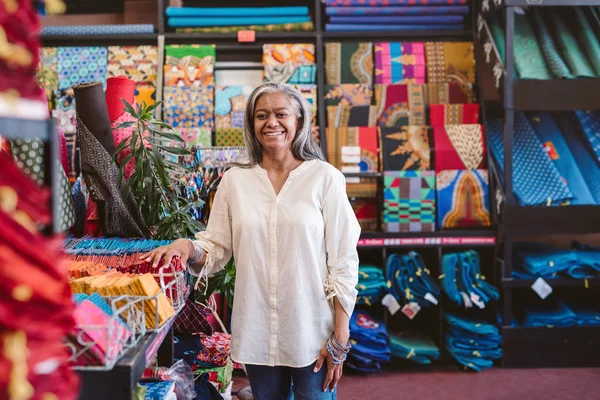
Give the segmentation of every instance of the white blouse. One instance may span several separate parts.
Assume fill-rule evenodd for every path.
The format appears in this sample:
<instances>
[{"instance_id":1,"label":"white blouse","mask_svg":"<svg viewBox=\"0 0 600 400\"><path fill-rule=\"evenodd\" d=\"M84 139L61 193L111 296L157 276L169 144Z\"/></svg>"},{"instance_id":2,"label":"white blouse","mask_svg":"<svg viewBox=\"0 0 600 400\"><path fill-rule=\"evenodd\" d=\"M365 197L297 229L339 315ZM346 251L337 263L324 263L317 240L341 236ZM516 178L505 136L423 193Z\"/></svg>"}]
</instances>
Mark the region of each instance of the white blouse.
<instances>
[{"instance_id":1,"label":"white blouse","mask_svg":"<svg viewBox=\"0 0 600 400\"><path fill-rule=\"evenodd\" d=\"M330 164L317 159L304 162L290 173L279 194L275 193L266 171L258 165L248 169L235 167L225 173L217 191L206 230L197 234L193 245L200 246L207 253L205 265L200 274L204 276L213 274L224 267L233 253L236 267L236 277L232 316L231 357L238 363L273 366L304 367L313 364L334 328L334 312L333 297L337 297L348 316L352 314L357 295L358 267L357 243L360 235L360 227L347 197L344 176Z\"/></svg>"}]
</instances>

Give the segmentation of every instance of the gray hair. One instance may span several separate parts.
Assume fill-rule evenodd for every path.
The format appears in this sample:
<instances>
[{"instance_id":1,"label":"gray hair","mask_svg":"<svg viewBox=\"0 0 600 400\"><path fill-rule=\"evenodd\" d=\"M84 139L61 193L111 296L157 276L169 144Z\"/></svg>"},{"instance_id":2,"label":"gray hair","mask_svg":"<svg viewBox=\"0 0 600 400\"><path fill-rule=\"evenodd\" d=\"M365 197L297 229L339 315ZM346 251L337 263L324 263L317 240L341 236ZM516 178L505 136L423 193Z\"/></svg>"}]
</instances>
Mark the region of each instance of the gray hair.
<instances>
[{"instance_id":1,"label":"gray hair","mask_svg":"<svg viewBox=\"0 0 600 400\"><path fill-rule=\"evenodd\" d=\"M297 118L299 119L295 137L292 142L291 149L293 154L297 159L305 161L316 159L324 160L323 154L321 149L313 139L311 133L311 110L308 103L300 92L292 86L286 84L274 82L268 82L258 87L253 91L248 100L244 120L244 140L248 159L247 163L233 163L232 165L248 168L258 164L262 159L262 144L258 141L254 127L254 114L258 100L262 95L274 93L283 93L289 98L295 109Z\"/></svg>"}]
</instances>

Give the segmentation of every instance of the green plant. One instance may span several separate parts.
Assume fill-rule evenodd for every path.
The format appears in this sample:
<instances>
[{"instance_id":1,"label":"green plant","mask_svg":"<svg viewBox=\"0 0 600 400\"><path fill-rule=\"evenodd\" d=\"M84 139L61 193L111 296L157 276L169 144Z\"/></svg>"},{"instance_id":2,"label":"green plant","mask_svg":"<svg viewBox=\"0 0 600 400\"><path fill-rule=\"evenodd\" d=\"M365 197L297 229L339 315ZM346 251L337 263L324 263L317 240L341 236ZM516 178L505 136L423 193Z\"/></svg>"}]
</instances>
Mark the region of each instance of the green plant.
<instances>
[{"instance_id":1,"label":"green plant","mask_svg":"<svg viewBox=\"0 0 600 400\"><path fill-rule=\"evenodd\" d=\"M117 146L115 159L120 167L119 180L123 180L125 167L132 159L135 166L134 171L127 181L124 187L125 194L132 193L136 200L142 215L152 234L154 239L173 239L183 237L192 237L204 228L203 224L193 218L189 211L204 204L202 200L191 201L185 197L185 187L178 178L188 172L183 166L165 159L165 154L176 155L189 155L189 151L181 147L172 147L167 145L173 141L181 143L183 139L173 131L171 127L159 119L155 119L152 113L161 103L160 101L148 107L143 101L136 111L130 103L123 99L124 109L135 120L122 123L116 128L128 128L134 126L130 140L124 140Z\"/></svg>"}]
</instances>

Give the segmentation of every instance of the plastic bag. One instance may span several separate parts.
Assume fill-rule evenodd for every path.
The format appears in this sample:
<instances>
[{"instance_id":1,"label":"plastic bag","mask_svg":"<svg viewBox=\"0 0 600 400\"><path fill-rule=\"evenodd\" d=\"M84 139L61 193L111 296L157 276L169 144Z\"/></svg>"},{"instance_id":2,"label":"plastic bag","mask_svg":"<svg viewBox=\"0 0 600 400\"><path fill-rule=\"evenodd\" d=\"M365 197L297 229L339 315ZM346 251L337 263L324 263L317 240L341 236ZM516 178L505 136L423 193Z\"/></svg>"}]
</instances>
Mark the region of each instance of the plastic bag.
<instances>
[{"instance_id":1,"label":"plastic bag","mask_svg":"<svg viewBox=\"0 0 600 400\"><path fill-rule=\"evenodd\" d=\"M169 380L175 382L175 391L178 400L191 400L195 399L197 395L194 389L195 384L193 371L189 365L184 360L179 360L169 368L165 367L158 367L151 369L147 369L141 379L156 380Z\"/></svg>"}]
</instances>

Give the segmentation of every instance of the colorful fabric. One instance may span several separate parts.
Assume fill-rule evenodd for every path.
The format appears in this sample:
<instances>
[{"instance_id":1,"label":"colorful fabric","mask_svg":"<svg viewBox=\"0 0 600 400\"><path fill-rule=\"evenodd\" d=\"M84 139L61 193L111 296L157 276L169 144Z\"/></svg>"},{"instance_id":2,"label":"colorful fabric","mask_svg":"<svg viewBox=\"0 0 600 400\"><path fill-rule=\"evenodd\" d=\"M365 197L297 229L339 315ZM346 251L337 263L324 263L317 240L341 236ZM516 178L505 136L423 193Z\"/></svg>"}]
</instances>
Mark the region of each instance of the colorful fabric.
<instances>
[{"instance_id":1,"label":"colorful fabric","mask_svg":"<svg viewBox=\"0 0 600 400\"><path fill-rule=\"evenodd\" d=\"M478 124L466 124L462 125L449 125L443 126L439 125L434 127L434 137L436 160L435 167L436 171L449 170L468 170L481 169L485 167L485 160L486 148L483 130L482 126Z\"/></svg>"},{"instance_id":2,"label":"colorful fabric","mask_svg":"<svg viewBox=\"0 0 600 400\"><path fill-rule=\"evenodd\" d=\"M75 85L87 82L102 82L104 88L106 86L108 59L108 49L105 47L58 47L58 69L59 89L68 89Z\"/></svg>"},{"instance_id":3,"label":"colorful fabric","mask_svg":"<svg viewBox=\"0 0 600 400\"><path fill-rule=\"evenodd\" d=\"M348 178L352 181L346 183L346 192L349 198L354 198L352 197L361 198L376 198L379 189L378 183L376 178Z\"/></svg>"},{"instance_id":4,"label":"colorful fabric","mask_svg":"<svg viewBox=\"0 0 600 400\"><path fill-rule=\"evenodd\" d=\"M437 83L456 82L462 85L466 85L473 84L475 80L475 63L473 42L427 42L425 46L426 50L427 80L428 83Z\"/></svg>"},{"instance_id":5,"label":"colorful fabric","mask_svg":"<svg viewBox=\"0 0 600 400\"><path fill-rule=\"evenodd\" d=\"M411 83L424 84L426 79L426 71L425 44L421 42L417 43L393 43L381 42L375 44L375 82L379 84L406 84Z\"/></svg>"},{"instance_id":6,"label":"colorful fabric","mask_svg":"<svg viewBox=\"0 0 600 400\"><path fill-rule=\"evenodd\" d=\"M327 133L328 161L343 172L375 172L379 171L379 154L377 129L373 127L344 127L336 129L328 128Z\"/></svg>"},{"instance_id":7,"label":"colorful fabric","mask_svg":"<svg viewBox=\"0 0 600 400\"><path fill-rule=\"evenodd\" d=\"M412 16L425 15L465 15L469 14L469 5L455 5L443 6L433 5L421 6L415 5L395 6L391 7L386 5L379 6L375 6L370 3L361 7L357 6L349 7L326 7L326 15L330 16L339 15L379 15L383 16L392 15L408 15Z\"/></svg>"},{"instance_id":8,"label":"colorful fabric","mask_svg":"<svg viewBox=\"0 0 600 400\"><path fill-rule=\"evenodd\" d=\"M340 104L339 105L327 106L328 129L330 128L353 127L357 126L374 127L376 126L377 114L377 110L376 106L344 106Z\"/></svg>"},{"instance_id":9,"label":"colorful fabric","mask_svg":"<svg viewBox=\"0 0 600 400\"><path fill-rule=\"evenodd\" d=\"M379 117L377 122L378 126L391 127L401 127L409 124L409 108L408 85L375 85L375 101L378 108L378 113Z\"/></svg>"},{"instance_id":10,"label":"colorful fabric","mask_svg":"<svg viewBox=\"0 0 600 400\"><path fill-rule=\"evenodd\" d=\"M165 50L164 83L165 87L172 86L198 87L214 85L214 65L216 58L216 50L215 45L168 45Z\"/></svg>"},{"instance_id":11,"label":"colorful fabric","mask_svg":"<svg viewBox=\"0 0 600 400\"><path fill-rule=\"evenodd\" d=\"M467 4L467 0L368 0L369 6L408 6L423 5L427 6L432 5L440 5L449 4L447 5ZM341 7L339 8L354 6L361 6L368 2L366 0L326 0L326 5L329 7Z\"/></svg>"},{"instance_id":12,"label":"colorful fabric","mask_svg":"<svg viewBox=\"0 0 600 400\"><path fill-rule=\"evenodd\" d=\"M230 361L230 348L231 334L216 332L211 336L201 333L200 336L200 341L203 349L198 355L197 360L205 364L222 367L227 365Z\"/></svg>"},{"instance_id":13,"label":"colorful fabric","mask_svg":"<svg viewBox=\"0 0 600 400\"><path fill-rule=\"evenodd\" d=\"M430 169L431 150L428 135L428 128L425 126L404 126L400 128L390 127L382 127L378 128L380 137L383 171L389 171L422 170L426 170Z\"/></svg>"},{"instance_id":14,"label":"colorful fabric","mask_svg":"<svg viewBox=\"0 0 600 400\"><path fill-rule=\"evenodd\" d=\"M421 90L425 106L433 104L468 104L473 103L477 100L471 87L454 82L452 83L430 83L423 85L413 85L413 90Z\"/></svg>"},{"instance_id":15,"label":"colorful fabric","mask_svg":"<svg viewBox=\"0 0 600 400\"><path fill-rule=\"evenodd\" d=\"M40 54L40 61L37 72L36 78L37 84L45 90L48 102L52 105L51 101L53 94L58 88L58 53L57 48L50 48L42 48Z\"/></svg>"},{"instance_id":16,"label":"colorful fabric","mask_svg":"<svg viewBox=\"0 0 600 400\"><path fill-rule=\"evenodd\" d=\"M479 124L479 104L431 104L429 107L430 126L449 125L472 124Z\"/></svg>"},{"instance_id":17,"label":"colorful fabric","mask_svg":"<svg viewBox=\"0 0 600 400\"><path fill-rule=\"evenodd\" d=\"M217 86L215 90L215 109L216 129L243 128L244 122L244 116L247 102L249 97L253 90L252 86Z\"/></svg>"},{"instance_id":18,"label":"colorful fabric","mask_svg":"<svg viewBox=\"0 0 600 400\"><path fill-rule=\"evenodd\" d=\"M353 106L370 105L372 101L373 91L372 86L360 84L342 84L338 85L326 85L325 90L325 102L326 106L336 105L341 104L345 106Z\"/></svg>"},{"instance_id":19,"label":"colorful fabric","mask_svg":"<svg viewBox=\"0 0 600 400\"><path fill-rule=\"evenodd\" d=\"M515 68L520 79L538 79L549 80L552 76L548 66L545 61L534 31L527 16L515 13L514 50Z\"/></svg>"},{"instance_id":20,"label":"colorful fabric","mask_svg":"<svg viewBox=\"0 0 600 400\"><path fill-rule=\"evenodd\" d=\"M488 178L488 170L459 171L457 170L439 171L436 176L437 208L438 217L437 219L439 228L467 228L485 226L490 226Z\"/></svg>"},{"instance_id":21,"label":"colorful fabric","mask_svg":"<svg viewBox=\"0 0 600 400\"><path fill-rule=\"evenodd\" d=\"M186 147L192 147L197 146L204 147L208 147L212 146L212 131L207 128L178 128L174 130L181 136L184 141Z\"/></svg>"},{"instance_id":22,"label":"colorful fabric","mask_svg":"<svg viewBox=\"0 0 600 400\"><path fill-rule=\"evenodd\" d=\"M234 367L234 363L230 360L225 367L205 368L198 368L198 366L192 367L196 370L193 372L197 375L206 376L208 377L209 384L214 385L219 392L220 393L224 393L227 391L231 384ZM202 381L202 377L194 379L197 381ZM196 389L198 386L196 384Z\"/></svg>"},{"instance_id":23,"label":"colorful fabric","mask_svg":"<svg viewBox=\"0 0 600 400\"><path fill-rule=\"evenodd\" d=\"M241 30L252 30L258 32L283 32L306 31L314 31L314 26L312 22L301 22L299 23L289 23L279 24L257 25L233 26L207 27L198 27L176 28L176 32L187 33L236 33Z\"/></svg>"},{"instance_id":24,"label":"colorful fabric","mask_svg":"<svg viewBox=\"0 0 600 400\"><path fill-rule=\"evenodd\" d=\"M158 382L139 382L146 390L144 400L163 400L168 399L170 395L174 393L175 387L175 383L172 381L160 381Z\"/></svg>"},{"instance_id":25,"label":"colorful fabric","mask_svg":"<svg viewBox=\"0 0 600 400\"><path fill-rule=\"evenodd\" d=\"M44 26L42 30L42 35L55 36L71 36L96 35L117 35L140 34L150 34L154 33L154 24L108 24L106 25L80 25L58 26Z\"/></svg>"},{"instance_id":26,"label":"colorful fabric","mask_svg":"<svg viewBox=\"0 0 600 400\"><path fill-rule=\"evenodd\" d=\"M530 15L532 16L533 26L537 34L540 48L550 70L555 78L562 79L574 78L569 68L563 59L551 35L549 27L543 17L541 10L533 8ZM504 61L504 56L502 53L502 61ZM497 47L500 44L496 43Z\"/></svg>"},{"instance_id":27,"label":"colorful fabric","mask_svg":"<svg viewBox=\"0 0 600 400\"><path fill-rule=\"evenodd\" d=\"M265 44L263 47L263 61L265 81L270 81L293 84L316 84L315 44Z\"/></svg>"},{"instance_id":28,"label":"colorful fabric","mask_svg":"<svg viewBox=\"0 0 600 400\"><path fill-rule=\"evenodd\" d=\"M154 86L156 85L157 73L158 54L156 46L110 46L108 49L108 77L124 76L134 81L138 84L144 84Z\"/></svg>"},{"instance_id":29,"label":"colorful fabric","mask_svg":"<svg viewBox=\"0 0 600 400\"><path fill-rule=\"evenodd\" d=\"M167 86L164 89L163 117L166 123L174 128L213 128L214 123L213 110L214 86L193 87Z\"/></svg>"},{"instance_id":30,"label":"colorful fabric","mask_svg":"<svg viewBox=\"0 0 600 400\"><path fill-rule=\"evenodd\" d=\"M215 145L225 147L229 146L233 147L238 146L244 146L243 128L221 128L216 130L215 135Z\"/></svg>"},{"instance_id":31,"label":"colorful fabric","mask_svg":"<svg viewBox=\"0 0 600 400\"><path fill-rule=\"evenodd\" d=\"M316 121L317 107L317 85L293 85L303 96L308 103L311 109L311 113L313 122Z\"/></svg>"},{"instance_id":32,"label":"colorful fabric","mask_svg":"<svg viewBox=\"0 0 600 400\"><path fill-rule=\"evenodd\" d=\"M378 213L378 203L376 199L366 199L362 198L360 199L351 199L350 202L359 223L362 231L378 231L377 217Z\"/></svg>"},{"instance_id":33,"label":"colorful fabric","mask_svg":"<svg viewBox=\"0 0 600 400\"><path fill-rule=\"evenodd\" d=\"M134 94L135 98L135 102L140 105L144 103L148 106L153 105L156 101L156 87L148 85L138 84L137 83Z\"/></svg>"},{"instance_id":34,"label":"colorful fabric","mask_svg":"<svg viewBox=\"0 0 600 400\"><path fill-rule=\"evenodd\" d=\"M429 232L434 231L435 225L435 171L384 171L383 216L383 223L385 232Z\"/></svg>"},{"instance_id":35,"label":"colorful fabric","mask_svg":"<svg viewBox=\"0 0 600 400\"><path fill-rule=\"evenodd\" d=\"M372 85L373 67L372 43L325 43L325 61L326 83L331 85L348 84L354 83Z\"/></svg>"},{"instance_id":36,"label":"colorful fabric","mask_svg":"<svg viewBox=\"0 0 600 400\"><path fill-rule=\"evenodd\" d=\"M599 162L600 162L600 111L581 111L579 110L574 112L580 123L585 137L589 146Z\"/></svg>"}]
</instances>

